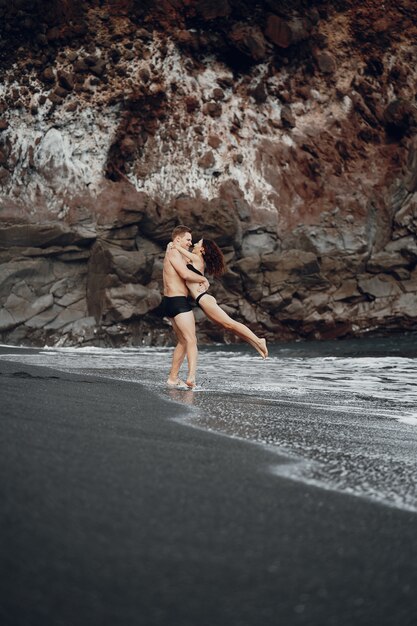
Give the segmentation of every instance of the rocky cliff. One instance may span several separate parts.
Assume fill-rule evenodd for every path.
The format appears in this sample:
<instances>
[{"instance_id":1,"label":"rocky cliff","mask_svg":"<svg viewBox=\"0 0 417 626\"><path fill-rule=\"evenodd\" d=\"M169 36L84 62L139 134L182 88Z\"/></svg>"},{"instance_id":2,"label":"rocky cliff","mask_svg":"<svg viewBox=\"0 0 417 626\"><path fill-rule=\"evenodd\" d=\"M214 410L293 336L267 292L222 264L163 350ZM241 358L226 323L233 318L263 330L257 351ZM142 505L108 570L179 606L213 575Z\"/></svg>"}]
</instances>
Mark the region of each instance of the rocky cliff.
<instances>
[{"instance_id":1,"label":"rocky cliff","mask_svg":"<svg viewBox=\"0 0 417 626\"><path fill-rule=\"evenodd\" d=\"M228 272L213 284L213 292L227 311L269 339L329 338L417 328L417 105L417 7L414 0L315 0L263 0L158 0L51 0L0 0L0 339L7 343L120 345L169 342L168 324L153 313L160 302L162 256L173 225L186 222L197 236L215 238L227 256ZM224 334L202 319L198 322L201 339L216 340Z\"/></svg>"}]
</instances>

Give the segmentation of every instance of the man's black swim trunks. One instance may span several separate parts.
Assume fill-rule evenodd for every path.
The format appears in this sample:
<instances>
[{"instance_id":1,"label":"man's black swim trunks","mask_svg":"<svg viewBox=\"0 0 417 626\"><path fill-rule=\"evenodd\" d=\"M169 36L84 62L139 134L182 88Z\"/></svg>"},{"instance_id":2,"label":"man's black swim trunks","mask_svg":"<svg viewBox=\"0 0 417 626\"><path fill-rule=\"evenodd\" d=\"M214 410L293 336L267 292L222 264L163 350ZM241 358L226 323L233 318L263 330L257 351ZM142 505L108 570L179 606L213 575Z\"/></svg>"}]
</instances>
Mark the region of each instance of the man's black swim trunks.
<instances>
[{"instance_id":1,"label":"man's black swim trunks","mask_svg":"<svg viewBox=\"0 0 417 626\"><path fill-rule=\"evenodd\" d=\"M162 304L164 308L164 316L172 318L181 313L192 311L192 307L189 301L186 296L180 296L168 297L164 296Z\"/></svg>"}]
</instances>

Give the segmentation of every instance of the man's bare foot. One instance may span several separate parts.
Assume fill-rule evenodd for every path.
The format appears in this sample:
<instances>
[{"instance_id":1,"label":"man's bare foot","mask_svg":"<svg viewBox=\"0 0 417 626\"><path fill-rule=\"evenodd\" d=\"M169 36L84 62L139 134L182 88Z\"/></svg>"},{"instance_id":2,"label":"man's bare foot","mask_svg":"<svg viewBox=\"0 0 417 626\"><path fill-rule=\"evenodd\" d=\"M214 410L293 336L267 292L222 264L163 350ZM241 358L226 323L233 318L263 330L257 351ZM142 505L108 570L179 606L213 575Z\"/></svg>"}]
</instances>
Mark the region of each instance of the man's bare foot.
<instances>
[{"instance_id":1,"label":"man's bare foot","mask_svg":"<svg viewBox=\"0 0 417 626\"><path fill-rule=\"evenodd\" d=\"M170 376L167 381L167 386L170 387L177 388L181 388L185 389L188 387L187 386L184 381L182 381L178 376L176 379L172 379Z\"/></svg>"},{"instance_id":2,"label":"man's bare foot","mask_svg":"<svg viewBox=\"0 0 417 626\"><path fill-rule=\"evenodd\" d=\"M195 377L193 376L188 376L186 380L186 385L190 388L194 388L196 385Z\"/></svg>"}]
</instances>

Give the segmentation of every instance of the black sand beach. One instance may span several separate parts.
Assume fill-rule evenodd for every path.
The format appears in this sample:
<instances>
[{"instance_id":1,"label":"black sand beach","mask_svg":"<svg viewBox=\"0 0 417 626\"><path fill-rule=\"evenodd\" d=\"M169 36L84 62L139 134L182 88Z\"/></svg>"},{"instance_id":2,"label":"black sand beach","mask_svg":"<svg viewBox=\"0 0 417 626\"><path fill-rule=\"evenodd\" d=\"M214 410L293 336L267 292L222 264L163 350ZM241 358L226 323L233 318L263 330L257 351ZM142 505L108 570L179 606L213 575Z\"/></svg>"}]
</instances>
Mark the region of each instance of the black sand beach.
<instances>
[{"instance_id":1,"label":"black sand beach","mask_svg":"<svg viewBox=\"0 0 417 626\"><path fill-rule=\"evenodd\" d=\"M186 410L179 404L164 401L138 384L65 373L50 369L0 361L1 407L1 604L0 623L4 626L279 626L412 626L417 620L417 515L277 477L268 471L280 458L262 447L191 428L172 420Z\"/></svg>"}]
</instances>

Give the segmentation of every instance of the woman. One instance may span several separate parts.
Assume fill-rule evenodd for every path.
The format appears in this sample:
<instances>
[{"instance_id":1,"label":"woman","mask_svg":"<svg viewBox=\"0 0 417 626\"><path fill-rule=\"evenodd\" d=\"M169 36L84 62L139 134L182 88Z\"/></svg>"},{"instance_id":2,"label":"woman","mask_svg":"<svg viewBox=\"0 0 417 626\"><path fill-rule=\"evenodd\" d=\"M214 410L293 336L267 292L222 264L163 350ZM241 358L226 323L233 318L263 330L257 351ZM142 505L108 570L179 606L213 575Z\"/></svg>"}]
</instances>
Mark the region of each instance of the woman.
<instances>
[{"instance_id":1,"label":"woman","mask_svg":"<svg viewBox=\"0 0 417 626\"><path fill-rule=\"evenodd\" d=\"M253 346L264 359L268 356L268 352L266 344L266 340L258 337L248 328L243 324L234 320L226 314L217 303L216 299L206 291L202 291L198 283L187 282L186 284L189 291L196 303L210 320L239 336ZM215 242L207 239L202 239L194 245L193 252L190 252L178 244L170 244L175 248L185 257L191 262L187 268L203 276L205 271L209 274L219 278L225 271L224 257L221 251Z\"/></svg>"}]
</instances>

